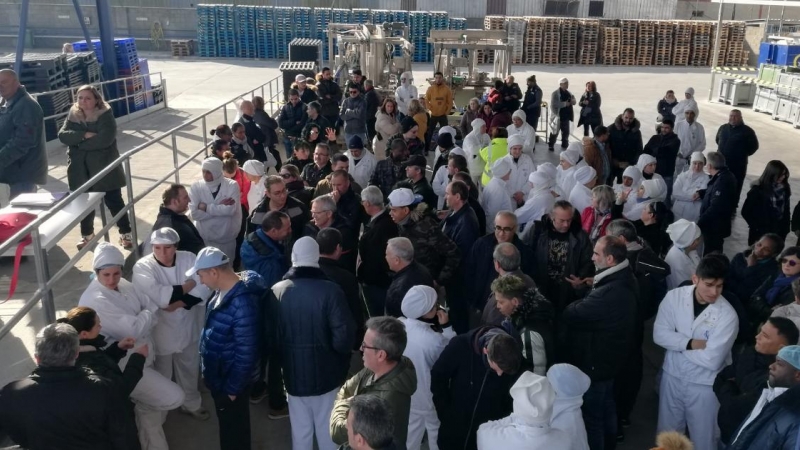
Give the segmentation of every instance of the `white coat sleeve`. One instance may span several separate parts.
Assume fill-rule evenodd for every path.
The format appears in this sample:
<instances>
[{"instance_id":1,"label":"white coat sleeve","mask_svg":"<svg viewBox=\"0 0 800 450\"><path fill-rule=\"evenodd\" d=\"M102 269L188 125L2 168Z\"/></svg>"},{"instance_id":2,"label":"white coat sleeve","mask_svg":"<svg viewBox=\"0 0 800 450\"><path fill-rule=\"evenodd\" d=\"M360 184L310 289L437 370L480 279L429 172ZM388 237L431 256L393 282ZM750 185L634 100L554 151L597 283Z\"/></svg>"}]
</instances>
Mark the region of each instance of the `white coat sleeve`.
<instances>
[{"instance_id":1,"label":"white coat sleeve","mask_svg":"<svg viewBox=\"0 0 800 450\"><path fill-rule=\"evenodd\" d=\"M432 187L434 191L440 198L444 197L446 191L446 187L448 183L447 170L447 166L441 166L438 170L434 177Z\"/></svg>"},{"instance_id":2,"label":"white coat sleeve","mask_svg":"<svg viewBox=\"0 0 800 450\"><path fill-rule=\"evenodd\" d=\"M685 351L684 354L687 359L697 365L713 371L718 371L722 369L734 343L735 338L738 332L738 318L735 313L729 312L722 319L719 324L720 325L715 332L710 335L706 343L706 348L701 350L693 350Z\"/></svg>"},{"instance_id":3,"label":"white coat sleeve","mask_svg":"<svg viewBox=\"0 0 800 450\"><path fill-rule=\"evenodd\" d=\"M238 211L240 211L241 205L240 192L237 184L235 189L230 189L222 199L220 194L218 194L217 199L223 200L226 198L232 198L236 202L232 205L212 204L208 204L205 211L211 216L229 216L233 215Z\"/></svg>"},{"instance_id":4,"label":"white coat sleeve","mask_svg":"<svg viewBox=\"0 0 800 450\"><path fill-rule=\"evenodd\" d=\"M658 311L654 325L653 338L656 344L668 350L682 352L686 350L686 347L690 339L686 336L676 330L677 324L677 319L675 316L675 310L680 307L681 300L680 295L681 289L669 291L661 303Z\"/></svg>"},{"instance_id":5,"label":"white coat sleeve","mask_svg":"<svg viewBox=\"0 0 800 450\"><path fill-rule=\"evenodd\" d=\"M173 291L173 287L157 284L155 278L152 268L146 264L141 260L134 265L133 272L132 282L138 294L146 297L154 305L161 309L168 308Z\"/></svg>"},{"instance_id":6,"label":"white coat sleeve","mask_svg":"<svg viewBox=\"0 0 800 450\"><path fill-rule=\"evenodd\" d=\"M202 201L202 197L199 191L199 187L195 184L192 184L189 189L188 193L190 198L189 208L193 220L201 220L209 218L211 216L205 211L201 210L198 206Z\"/></svg>"},{"instance_id":7,"label":"white coat sleeve","mask_svg":"<svg viewBox=\"0 0 800 450\"><path fill-rule=\"evenodd\" d=\"M117 339L122 339L126 337L132 337L138 341L149 335L152 328L156 321L153 313L148 310L144 310L135 315L129 314L122 311L117 308L109 308L102 305L103 302L110 302L113 300L101 296L94 305L86 305L94 308L97 312L102 324L103 331L100 333L106 336L111 336Z\"/></svg>"},{"instance_id":8,"label":"white coat sleeve","mask_svg":"<svg viewBox=\"0 0 800 450\"><path fill-rule=\"evenodd\" d=\"M683 175L690 172L684 172L677 177L674 183L673 187L673 191L672 198L676 200L683 201L692 201L692 197L694 192L689 193L689 180L688 176Z\"/></svg>"},{"instance_id":9,"label":"white coat sleeve","mask_svg":"<svg viewBox=\"0 0 800 450\"><path fill-rule=\"evenodd\" d=\"M706 148L706 139L704 127L700 124L699 123L697 124L698 128L698 132L699 136L697 148L693 151L698 151L703 152Z\"/></svg>"}]
</instances>

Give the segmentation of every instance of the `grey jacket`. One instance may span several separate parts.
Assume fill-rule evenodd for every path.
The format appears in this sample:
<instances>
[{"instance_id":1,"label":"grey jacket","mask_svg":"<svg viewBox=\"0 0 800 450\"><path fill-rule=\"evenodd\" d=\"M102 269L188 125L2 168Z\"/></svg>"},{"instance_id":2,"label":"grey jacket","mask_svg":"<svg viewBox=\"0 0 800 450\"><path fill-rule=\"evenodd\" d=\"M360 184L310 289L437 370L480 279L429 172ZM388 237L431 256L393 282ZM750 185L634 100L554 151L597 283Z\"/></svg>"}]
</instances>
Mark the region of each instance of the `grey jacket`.
<instances>
[{"instance_id":1,"label":"grey jacket","mask_svg":"<svg viewBox=\"0 0 800 450\"><path fill-rule=\"evenodd\" d=\"M10 101L0 101L0 183L11 184L29 182L41 185L47 182L47 159L44 134L43 110L37 102L27 92L24 86L20 86L19 90Z\"/></svg>"},{"instance_id":2,"label":"grey jacket","mask_svg":"<svg viewBox=\"0 0 800 450\"><path fill-rule=\"evenodd\" d=\"M563 106L563 103L560 98L560 88L554 91L551 95L550 104L549 104L551 115L558 116L560 111ZM570 96L571 100L575 101L575 97L570 92Z\"/></svg>"},{"instance_id":3,"label":"grey jacket","mask_svg":"<svg viewBox=\"0 0 800 450\"><path fill-rule=\"evenodd\" d=\"M367 134L366 121L367 116L366 112L367 106L363 94L362 94L355 98L349 97L345 99L342 105L340 116L341 119L344 123L344 132L351 135L356 134Z\"/></svg>"}]
</instances>

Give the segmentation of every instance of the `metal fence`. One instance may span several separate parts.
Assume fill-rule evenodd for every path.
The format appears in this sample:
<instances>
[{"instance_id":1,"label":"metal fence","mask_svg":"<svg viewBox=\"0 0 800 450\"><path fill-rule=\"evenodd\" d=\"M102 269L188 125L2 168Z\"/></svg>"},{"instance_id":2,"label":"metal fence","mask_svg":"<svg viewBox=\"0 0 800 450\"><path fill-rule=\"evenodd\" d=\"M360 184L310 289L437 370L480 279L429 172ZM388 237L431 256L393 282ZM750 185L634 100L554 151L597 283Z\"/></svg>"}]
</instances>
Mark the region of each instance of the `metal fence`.
<instances>
[{"instance_id":1,"label":"metal fence","mask_svg":"<svg viewBox=\"0 0 800 450\"><path fill-rule=\"evenodd\" d=\"M36 268L37 288L24 304L0 329L0 339L4 338L25 315L41 300L46 323L55 322L55 306L52 291L54 285L66 275L73 266L103 238L108 241L108 231L127 213L132 225L132 235L134 243L138 244L138 235L136 227L135 204L172 178L175 183L180 183L179 171L192 162L200 155L207 156L209 144L209 130L207 120L209 116L223 110L224 123L228 123L228 109L231 105L235 111L241 98L249 98L256 95L263 97L268 108L274 111L281 104L283 87L282 77L278 76L263 84L243 93L197 117L193 118L149 141L123 153L119 158L61 201L45 212L39 214L38 218L0 245L0 256L15 247L27 236L31 236L34 253L34 260ZM80 195L88 192L90 188L119 166L123 167L127 184L127 201L125 207L116 215L105 223L103 227L94 238L53 275L48 276L43 256L39 226L52 217ZM134 195L131 168L131 158L152 145L170 145L173 159L173 168L138 194ZM178 134L194 128L197 123L201 123L203 143L201 147L194 149L186 159L181 162L177 144ZM140 256L136 244L133 251L136 258Z\"/></svg>"}]
</instances>

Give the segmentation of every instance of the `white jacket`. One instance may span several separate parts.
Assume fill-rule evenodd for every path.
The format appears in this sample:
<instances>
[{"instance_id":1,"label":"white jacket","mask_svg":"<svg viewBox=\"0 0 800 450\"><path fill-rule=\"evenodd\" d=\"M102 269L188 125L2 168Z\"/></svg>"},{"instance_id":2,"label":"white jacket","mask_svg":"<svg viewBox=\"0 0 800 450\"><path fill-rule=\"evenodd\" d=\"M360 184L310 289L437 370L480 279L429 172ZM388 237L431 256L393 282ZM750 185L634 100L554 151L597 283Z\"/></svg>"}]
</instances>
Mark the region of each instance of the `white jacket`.
<instances>
[{"instance_id":1,"label":"white jacket","mask_svg":"<svg viewBox=\"0 0 800 450\"><path fill-rule=\"evenodd\" d=\"M433 365L449 342L456 334L451 327L446 327L442 333L435 332L431 329L431 325L416 319L401 317L398 319L404 323L407 335L407 344L403 354L413 362L417 378L417 389L411 397L411 412L428 412L435 411L430 387L431 381L430 371Z\"/></svg>"},{"instance_id":2,"label":"white jacket","mask_svg":"<svg viewBox=\"0 0 800 450\"><path fill-rule=\"evenodd\" d=\"M349 173L360 187L365 188L369 185L369 181L377 165L377 161L374 155L368 150L364 149L362 152L362 158L356 163L349 150L345 153L349 160Z\"/></svg>"},{"instance_id":3,"label":"white jacket","mask_svg":"<svg viewBox=\"0 0 800 450\"><path fill-rule=\"evenodd\" d=\"M695 272L696 268L700 261L700 257L696 250L692 251L687 255L684 250L673 245L663 260L670 266L670 273L666 279L668 289L672 289L676 288L682 283L690 279Z\"/></svg>"},{"instance_id":4,"label":"white jacket","mask_svg":"<svg viewBox=\"0 0 800 450\"><path fill-rule=\"evenodd\" d=\"M534 150L536 133L533 127L523 120L523 124L521 127L517 127L513 123L506 128L510 138L513 135L518 134L524 137L523 152L532 157Z\"/></svg>"},{"instance_id":5,"label":"white jacket","mask_svg":"<svg viewBox=\"0 0 800 450\"><path fill-rule=\"evenodd\" d=\"M685 219L694 222L698 220L702 204L702 199L692 200L693 195L698 191L706 189L709 179L708 175L702 172L698 173L689 170L681 173L676 178L673 186L672 199L674 200L672 210L676 220Z\"/></svg>"},{"instance_id":6,"label":"white jacket","mask_svg":"<svg viewBox=\"0 0 800 450\"><path fill-rule=\"evenodd\" d=\"M417 87L410 83L406 83L398 87L395 92L395 99L398 105L398 111L405 115L408 115L408 109L410 101L419 98L418 90ZM402 76L410 76L410 72L406 72Z\"/></svg>"},{"instance_id":7,"label":"white jacket","mask_svg":"<svg viewBox=\"0 0 800 450\"><path fill-rule=\"evenodd\" d=\"M685 165L685 160L691 156L695 152L701 152L705 150L706 146L706 140L704 127L696 121L690 124L684 120L676 123L674 132L678 137L680 141L680 145L679 158L683 158Z\"/></svg>"},{"instance_id":8,"label":"white jacket","mask_svg":"<svg viewBox=\"0 0 800 450\"><path fill-rule=\"evenodd\" d=\"M437 209L442 209L444 204L444 197L446 190L446 188L450 181L448 170L447 166L441 166L435 174L431 184L433 191L437 194L438 198L438 204Z\"/></svg>"},{"instance_id":9,"label":"white jacket","mask_svg":"<svg viewBox=\"0 0 800 450\"><path fill-rule=\"evenodd\" d=\"M266 182L267 175L263 175L258 182L250 182L251 184L250 189L247 196L248 206L249 211L247 212L252 212L258 205L265 195L266 189L265 180Z\"/></svg>"},{"instance_id":10,"label":"white jacket","mask_svg":"<svg viewBox=\"0 0 800 450\"><path fill-rule=\"evenodd\" d=\"M522 192L526 198L529 191L528 179L530 175L536 171L536 167L531 157L526 154L522 154L516 163L510 154L503 157L509 161L512 168L511 176L506 184L507 190L512 197L515 192Z\"/></svg>"},{"instance_id":11,"label":"white jacket","mask_svg":"<svg viewBox=\"0 0 800 450\"><path fill-rule=\"evenodd\" d=\"M470 174L473 178L483 173L485 164L483 160L480 156L480 150L490 145L490 138L488 134L480 135L480 130L472 130L464 139L462 143L462 148L465 152Z\"/></svg>"},{"instance_id":12,"label":"white jacket","mask_svg":"<svg viewBox=\"0 0 800 450\"><path fill-rule=\"evenodd\" d=\"M685 121L685 111L691 107L696 113L695 118L699 118L699 108L697 103L694 98L690 99L685 99L685 98L681 100L673 107L672 112L675 116L675 120L676 124L681 121Z\"/></svg>"},{"instance_id":13,"label":"white jacket","mask_svg":"<svg viewBox=\"0 0 800 450\"><path fill-rule=\"evenodd\" d=\"M499 178L494 177L484 188L482 192L481 205L485 211L486 219L486 231L494 230L495 222L495 217L498 212L503 210L514 211L514 206L510 196L507 191L506 182Z\"/></svg>"},{"instance_id":14,"label":"white jacket","mask_svg":"<svg viewBox=\"0 0 800 450\"><path fill-rule=\"evenodd\" d=\"M241 215L240 192L238 185L235 181L222 178L218 193L215 198L204 180L195 181L189 189L191 215L200 234L206 242L227 242L235 240L241 226ZM222 201L228 198L236 200L234 205L221 205ZM202 211L197 206L201 203L207 204L206 211Z\"/></svg>"},{"instance_id":15,"label":"white jacket","mask_svg":"<svg viewBox=\"0 0 800 450\"><path fill-rule=\"evenodd\" d=\"M502 419L488 422L480 425L477 432L477 449L482 450L541 450L570 449L570 438L565 432L546 425L534 425L525 420L523 415L512 414Z\"/></svg>"},{"instance_id":16,"label":"white jacket","mask_svg":"<svg viewBox=\"0 0 800 450\"><path fill-rule=\"evenodd\" d=\"M735 311L725 298L720 295L716 302L709 305L698 317L694 318L694 286L687 286L669 291L661 303L654 325L654 342L667 350L663 368L665 372L685 382L712 386L717 375L721 370L732 362L731 350L738 331L738 318ZM702 350L685 350L690 339L707 340L706 348Z\"/></svg>"},{"instance_id":17,"label":"white jacket","mask_svg":"<svg viewBox=\"0 0 800 450\"><path fill-rule=\"evenodd\" d=\"M541 217L551 212L555 203L555 198L548 188L534 193L532 189L524 205L515 210L514 213L520 226L537 221L541 220Z\"/></svg>"},{"instance_id":18,"label":"white jacket","mask_svg":"<svg viewBox=\"0 0 800 450\"><path fill-rule=\"evenodd\" d=\"M576 183L569 196L569 202L574 206L576 211L581 215L585 208L592 206L592 191L582 184Z\"/></svg>"},{"instance_id":19,"label":"white jacket","mask_svg":"<svg viewBox=\"0 0 800 450\"><path fill-rule=\"evenodd\" d=\"M156 347L158 355L167 355L180 352L192 345L197 345L200 335L204 318L205 303L211 296L212 292L204 285L200 284L198 277L193 277L197 285L188 293L203 300L200 304L194 306L189 310L181 308L169 313L163 309L169 307L174 285L179 287L189 278L184 275L194 265L195 257L193 253L185 251L176 251L175 266L169 268L162 266L152 254L142 258L134 265L132 282L138 292L158 308L156 315L159 321L153 330L152 337Z\"/></svg>"},{"instance_id":20,"label":"white jacket","mask_svg":"<svg viewBox=\"0 0 800 450\"><path fill-rule=\"evenodd\" d=\"M574 173L578 166L572 166L568 169L564 170L560 164L557 168L557 176L556 181L558 186L563 194L568 197L571 193L572 189L576 183L576 181L574 177Z\"/></svg>"},{"instance_id":21,"label":"white jacket","mask_svg":"<svg viewBox=\"0 0 800 450\"><path fill-rule=\"evenodd\" d=\"M149 302L148 298L136 291L134 285L124 279L120 280L117 290L108 289L95 279L89 285L80 297L78 305L94 309L101 321L101 334L111 341L119 341L130 336L136 340L135 348L127 352L129 356L136 349L148 343L149 349L146 365L151 365L156 352L151 339L151 333L157 322L155 314L156 306ZM127 357L120 361L120 368L124 368L128 358Z\"/></svg>"}]
</instances>

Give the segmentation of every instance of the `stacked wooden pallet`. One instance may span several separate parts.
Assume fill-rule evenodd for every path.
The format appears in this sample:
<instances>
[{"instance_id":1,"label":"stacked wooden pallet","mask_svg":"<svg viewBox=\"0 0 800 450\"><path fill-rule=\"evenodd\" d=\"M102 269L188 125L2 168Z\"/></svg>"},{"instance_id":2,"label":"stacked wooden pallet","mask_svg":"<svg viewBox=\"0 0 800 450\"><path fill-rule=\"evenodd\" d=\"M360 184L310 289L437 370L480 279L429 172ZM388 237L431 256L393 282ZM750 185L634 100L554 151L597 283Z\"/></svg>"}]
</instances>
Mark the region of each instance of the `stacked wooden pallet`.
<instances>
[{"instance_id":1,"label":"stacked wooden pallet","mask_svg":"<svg viewBox=\"0 0 800 450\"><path fill-rule=\"evenodd\" d=\"M652 65L655 46L656 23L653 21L647 20L643 20L638 22L637 37L637 41L636 64L645 66Z\"/></svg>"},{"instance_id":2,"label":"stacked wooden pallet","mask_svg":"<svg viewBox=\"0 0 800 450\"><path fill-rule=\"evenodd\" d=\"M543 31L542 64L559 64L559 52L561 41L561 36L560 19L554 18L548 18L545 24Z\"/></svg>"},{"instance_id":3,"label":"stacked wooden pallet","mask_svg":"<svg viewBox=\"0 0 800 450\"><path fill-rule=\"evenodd\" d=\"M621 37L619 55L619 65L637 65L637 37L638 21L632 20L620 20Z\"/></svg>"},{"instance_id":4,"label":"stacked wooden pallet","mask_svg":"<svg viewBox=\"0 0 800 450\"><path fill-rule=\"evenodd\" d=\"M600 27L600 22L596 19L585 19L580 21L580 25L581 31L579 40L580 44L578 56L578 63L586 65L595 64L597 61L597 55L599 43Z\"/></svg>"},{"instance_id":5,"label":"stacked wooden pallet","mask_svg":"<svg viewBox=\"0 0 800 450\"><path fill-rule=\"evenodd\" d=\"M728 22L724 23L720 32L720 39L719 52L715 59L713 54L715 34L714 32L711 33L710 52L712 54L709 59L708 65L712 67L716 67L725 65L725 61L730 35L730 27Z\"/></svg>"},{"instance_id":6,"label":"stacked wooden pallet","mask_svg":"<svg viewBox=\"0 0 800 450\"><path fill-rule=\"evenodd\" d=\"M675 31L675 24L671 21L656 21L656 34L655 51L653 61L653 65L667 66L672 64L672 55Z\"/></svg>"},{"instance_id":7,"label":"stacked wooden pallet","mask_svg":"<svg viewBox=\"0 0 800 450\"><path fill-rule=\"evenodd\" d=\"M171 50L172 56L177 57L181 57L194 55L194 40L171 40Z\"/></svg>"},{"instance_id":8,"label":"stacked wooden pallet","mask_svg":"<svg viewBox=\"0 0 800 450\"><path fill-rule=\"evenodd\" d=\"M523 62L525 46L524 41L525 41L527 21L521 17L509 17L506 22L505 26L508 31L508 43L512 46L510 58L512 64L522 64Z\"/></svg>"},{"instance_id":9,"label":"stacked wooden pallet","mask_svg":"<svg viewBox=\"0 0 800 450\"><path fill-rule=\"evenodd\" d=\"M484 30L504 30L505 28L506 16L487 16L484 20ZM479 64L489 64L494 62L494 50L477 50L477 59Z\"/></svg>"},{"instance_id":10,"label":"stacked wooden pallet","mask_svg":"<svg viewBox=\"0 0 800 450\"><path fill-rule=\"evenodd\" d=\"M524 60L525 64L538 64L542 62L542 46L545 23L549 19L541 17L526 17L527 24L526 29Z\"/></svg>"},{"instance_id":11,"label":"stacked wooden pallet","mask_svg":"<svg viewBox=\"0 0 800 450\"><path fill-rule=\"evenodd\" d=\"M725 54L725 65L728 66L738 67L742 65L744 52L743 44L744 44L746 26L744 22L728 22L724 24L728 29L728 43Z\"/></svg>"},{"instance_id":12,"label":"stacked wooden pallet","mask_svg":"<svg viewBox=\"0 0 800 450\"><path fill-rule=\"evenodd\" d=\"M688 21L675 21L675 30L671 65L676 66L685 66L689 64L692 41L692 23Z\"/></svg>"},{"instance_id":13,"label":"stacked wooden pallet","mask_svg":"<svg viewBox=\"0 0 800 450\"><path fill-rule=\"evenodd\" d=\"M561 33L559 59L559 64L575 64L577 61L576 57L578 49L578 34L580 23L578 19L566 18L562 18L560 25Z\"/></svg>"},{"instance_id":14,"label":"stacked wooden pallet","mask_svg":"<svg viewBox=\"0 0 800 450\"><path fill-rule=\"evenodd\" d=\"M621 30L618 20L608 19L600 19L600 40L601 44L600 55L600 63L606 65L618 65L620 56Z\"/></svg>"},{"instance_id":15,"label":"stacked wooden pallet","mask_svg":"<svg viewBox=\"0 0 800 450\"><path fill-rule=\"evenodd\" d=\"M691 23L692 32L691 43L691 51L689 59L689 65L694 66L707 66L713 45L712 34L714 30L714 24L706 21L695 21Z\"/></svg>"}]
</instances>

